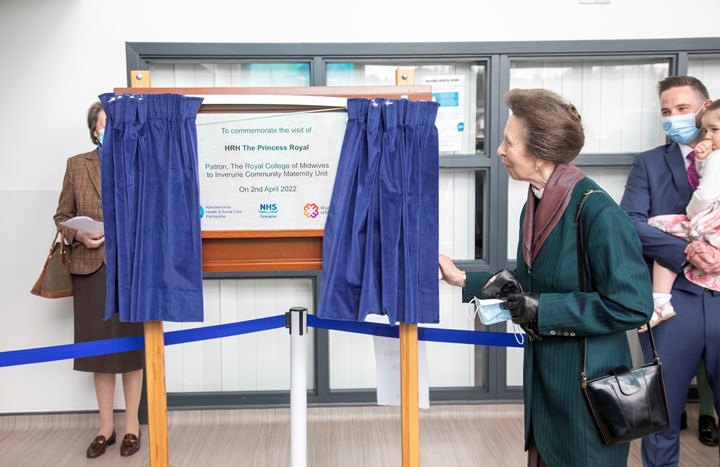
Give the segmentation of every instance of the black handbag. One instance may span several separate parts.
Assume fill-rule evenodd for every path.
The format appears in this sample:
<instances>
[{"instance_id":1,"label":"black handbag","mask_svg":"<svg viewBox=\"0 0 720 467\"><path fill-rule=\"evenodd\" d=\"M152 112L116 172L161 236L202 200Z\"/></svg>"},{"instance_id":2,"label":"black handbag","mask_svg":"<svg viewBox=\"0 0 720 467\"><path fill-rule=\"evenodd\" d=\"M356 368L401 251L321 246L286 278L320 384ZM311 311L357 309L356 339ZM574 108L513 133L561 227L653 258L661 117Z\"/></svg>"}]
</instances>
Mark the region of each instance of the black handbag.
<instances>
[{"instance_id":1,"label":"black handbag","mask_svg":"<svg viewBox=\"0 0 720 467\"><path fill-rule=\"evenodd\" d=\"M66 246L59 231L58 231L51 245L50 251L39 276L31 290L31 294L47 298L58 298L72 296L73 292L72 280L70 268L72 253L72 249ZM59 235L61 237L59 242L58 240Z\"/></svg>"},{"instance_id":2,"label":"black handbag","mask_svg":"<svg viewBox=\"0 0 720 467\"><path fill-rule=\"evenodd\" d=\"M653 361L637 368L630 369L624 365L611 369L608 374L591 380L587 379L586 366L587 340L583 336L581 345L582 361L581 386L593 417L605 444L620 444L667 429L670 425L666 399L661 360L656 350L652 330L648 324L648 333L653 355ZM576 218L578 237L578 265L581 291L586 291L585 266L585 256L580 211L588 196L594 193L605 193L599 190L587 190L578 207Z\"/></svg>"}]
</instances>

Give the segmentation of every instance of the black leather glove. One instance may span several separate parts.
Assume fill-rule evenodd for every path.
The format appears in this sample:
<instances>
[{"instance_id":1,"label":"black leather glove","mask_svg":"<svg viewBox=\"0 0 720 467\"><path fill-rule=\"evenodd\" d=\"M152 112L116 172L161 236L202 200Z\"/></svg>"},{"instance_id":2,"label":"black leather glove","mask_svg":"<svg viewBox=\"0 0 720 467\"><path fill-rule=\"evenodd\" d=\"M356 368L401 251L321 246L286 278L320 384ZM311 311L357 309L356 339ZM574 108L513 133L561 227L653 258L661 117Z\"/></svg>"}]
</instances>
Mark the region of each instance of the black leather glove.
<instances>
[{"instance_id":1,"label":"black leather glove","mask_svg":"<svg viewBox=\"0 0 720 467\"><path fill-rule=\"evenodd\" d=\"M513 274L513 273L506 269L502 269L494 274L485 284L481 290L484 296L502 299L511 294L522 293L522 287Z\"/></svg>"},{"instance_id":2,"label":"black leather glove","mask_svg":"<svg viewBox=\"0 0 720 467\"><path fill-rule=\"evenodd\" d=\"M537 319L539 300L539 294L535 293L513 293L499 297L507 301L499 305L504 309L509 310L512 318L513 323L520 325L523 330L534 340L542 340L538 328L538 317Z\"/></svg>"},{"instance_id":3,"label":"black leather glove","mask_svg":"<svg viewBox=\"0 0 720 467\"><path fill-rule=\"evenodd\" d=\"M530 338L533 341L539 341L543 339L539 333L537 322L536 320L528 323L520 324L520 326Z\"/></svg>"}]
</instances>

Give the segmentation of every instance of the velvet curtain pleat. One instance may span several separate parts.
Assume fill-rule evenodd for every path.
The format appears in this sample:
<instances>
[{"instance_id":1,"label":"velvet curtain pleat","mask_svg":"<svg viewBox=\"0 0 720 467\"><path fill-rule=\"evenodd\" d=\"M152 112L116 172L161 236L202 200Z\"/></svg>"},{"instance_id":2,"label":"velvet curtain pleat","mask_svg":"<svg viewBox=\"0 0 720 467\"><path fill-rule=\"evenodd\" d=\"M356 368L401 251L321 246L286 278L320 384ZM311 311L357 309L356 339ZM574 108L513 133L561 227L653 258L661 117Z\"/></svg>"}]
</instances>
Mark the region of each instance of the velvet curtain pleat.
<instances>
[{"instance_id":1,"label":"velvet curtain pleat","mask_svg":"<svg viewBox=\"0 0 720 467\"><path fill-rule=\"evenodd\" d=\"M435 122L439 105L435 102L388 99L348 99L348 121L323 239L323 278L318 316L333 319L364 321L368 314L388 315L390 323L437 323L439 319L438 286L438 135Z\"/></svg>"},{"instance_id":2,"label":"velvet curtain pleat","mask_svg":"<svg viewBox=\"0 0 720 467\"><path fill-rule=\"evenodd\" d=\"M105 319L117 313L122 322L160 321L191 322L203 321L202 268L197 139L195 120L202 98L170 94L120 94L108 93L99 96L107 117L101 162L103 213L104 218L108 292Z\"/></svg>"}]
</instances>

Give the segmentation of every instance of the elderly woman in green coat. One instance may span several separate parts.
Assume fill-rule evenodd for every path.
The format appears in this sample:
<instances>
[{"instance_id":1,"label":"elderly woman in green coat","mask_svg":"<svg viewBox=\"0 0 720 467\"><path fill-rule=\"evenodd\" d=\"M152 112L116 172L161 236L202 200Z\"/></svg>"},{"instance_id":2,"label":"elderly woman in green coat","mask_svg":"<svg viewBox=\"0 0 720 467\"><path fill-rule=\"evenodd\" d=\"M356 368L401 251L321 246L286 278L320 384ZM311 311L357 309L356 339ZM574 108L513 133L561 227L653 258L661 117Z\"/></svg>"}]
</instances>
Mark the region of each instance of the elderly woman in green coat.
<instances>
[{"instance_id":1,"label":"elderly woman in green coat","mask_svg":"<svg viewBox=\"0 0 720 467\"><path fill-rule=\"evenodd\" d=\"M587 292L580 292L578 268L576 211L584 192L602 189L571 163L584 145L584 134L580 116L575 107L556 94L542 89L514 89L507 94L506 101L511 112L498 153L511 178L529 182L528 197L521 218L515 279L521 286L523 293L514 295L505 305L511 312L513 321L524 329L530 338L524 347L525 448L528 452L529 466L581 467L586 466L626 466L630 444L605 445L595 424L581 389L581 338L587 338L587 365L588 379L600 376L620 365L633 366L626 332L649 322L653 307L651 283L639 240L626 213L605 193L593 193L583 205L580 221L583 225ZM446 255L440 255L440 266L446 282L463 288L463 302L483 296L481 291L492 274L460 271Z\"/></svg>"}]
</instances>

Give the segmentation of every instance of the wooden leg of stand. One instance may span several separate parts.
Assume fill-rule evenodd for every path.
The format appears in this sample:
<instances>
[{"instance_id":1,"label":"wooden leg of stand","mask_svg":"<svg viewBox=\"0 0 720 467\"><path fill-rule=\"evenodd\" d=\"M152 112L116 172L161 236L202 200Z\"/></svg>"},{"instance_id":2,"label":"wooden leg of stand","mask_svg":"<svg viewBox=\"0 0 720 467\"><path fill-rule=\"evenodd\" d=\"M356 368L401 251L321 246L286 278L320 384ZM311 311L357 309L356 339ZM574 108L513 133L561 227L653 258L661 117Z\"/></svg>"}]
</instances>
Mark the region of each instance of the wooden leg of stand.
<instances>
[{"instance_id":1,"label":"wooden leg of stand","mask_svg":"<svg viewBox=\"0 0 720 467\"><path fill-rule=\"evenodd\" d=\"M417 324L400 323L401 406L402 463L402 467L419 467L420 463L419 446L419 406L418 377L418 349ZM396 73L396 85L414 85L414 69L406 68L397 68Z\"/></svg>"},{"instance_id":2,"label":"wooden leg of stand","mask_svg":"<svg viewBox=\"0 0 720 467\"><path fill-rule=\"evenodd\" d=\"M164 338L162 321L149 321L144 323L145 350L146 364L146 377L148 412L150 463L150 467L168 467L167 408L164 356Z\"/></svg>"},{"instance_id":3,"label":"wooden leg of stand","mask_svg":"<svg viewBox=\"0 0 720 467\"><path fill-rule=\"evenodd\" d=\"M418 359L417 324L400 323L401 406L402 463L402 467L420 467L419 438Z\"/></svg>"}]
</instances>

